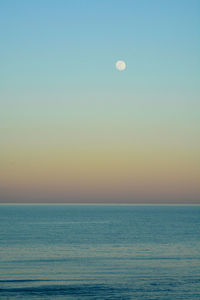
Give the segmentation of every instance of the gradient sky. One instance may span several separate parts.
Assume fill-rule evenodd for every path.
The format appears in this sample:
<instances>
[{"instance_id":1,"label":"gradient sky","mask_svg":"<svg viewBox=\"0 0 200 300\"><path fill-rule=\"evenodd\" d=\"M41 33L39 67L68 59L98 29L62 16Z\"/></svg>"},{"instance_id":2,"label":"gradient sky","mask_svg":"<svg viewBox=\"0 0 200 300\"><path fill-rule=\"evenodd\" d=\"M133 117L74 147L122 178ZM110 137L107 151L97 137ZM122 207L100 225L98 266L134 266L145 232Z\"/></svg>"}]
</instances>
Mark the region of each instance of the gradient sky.
<instances>
[{"instance_id":1,"label":"gradient sky","mask_svg":"<svg viewBox=\"0 0 200 300\"><path fill-rule=\"evenodd\" d=\"M200 68L200 0L129 0L103 0L99 1L55 0L1 0L0 5L0 32L1 40L0 55L1 59L0 74L0 202L71 202L194 203L200 203ZM115 62L120 59L126 60L127 69L121 73L115 69Z\"/></svg>"}]
</instances>

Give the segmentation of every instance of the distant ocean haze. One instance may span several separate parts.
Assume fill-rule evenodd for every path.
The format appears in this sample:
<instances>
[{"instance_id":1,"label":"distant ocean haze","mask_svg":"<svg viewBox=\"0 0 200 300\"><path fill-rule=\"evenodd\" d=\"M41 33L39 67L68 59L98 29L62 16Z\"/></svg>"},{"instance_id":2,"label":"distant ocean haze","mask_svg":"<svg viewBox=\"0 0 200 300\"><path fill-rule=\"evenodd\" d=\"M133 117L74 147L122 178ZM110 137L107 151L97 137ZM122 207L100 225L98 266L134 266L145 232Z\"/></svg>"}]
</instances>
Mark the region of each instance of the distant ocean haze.
<instances>
[{"instance_id":1,"label":"distant ocean haze","mask_svg":"<svg viewBox=\"0 0 200 300\"><path fill-rule=\"evenodd\" d=\"M133 200L124 200L130 202L136 202L140 199L155 199L160 198L160 202L172 201L180 203L198 203L200 192L199 183L200 177L199 170L197 149L190 152L185 147L182 151L163 146L158 147L147 144L145 148L127 144L119 147L117 145L109 147L109 143L104 147L99 145L93 146L92 142L87 145L68 149L67 147L61 148L57 145L47 147L47 145L37 146L30 146L25 150L21 145L14 154L3 147L1 150L4 158L2 162L2 171L0 175L1 181L0 202L26 202L30 202L34 201L34 197L39 200L41 197L41 202L51 200L52 202L56 198L60 201L70 202L72 197L78 203L82 197L84 202L87 197L95 199L104 198L103 202L110 201L109 198L124 198Z\"/></svg>"}]
</instances>

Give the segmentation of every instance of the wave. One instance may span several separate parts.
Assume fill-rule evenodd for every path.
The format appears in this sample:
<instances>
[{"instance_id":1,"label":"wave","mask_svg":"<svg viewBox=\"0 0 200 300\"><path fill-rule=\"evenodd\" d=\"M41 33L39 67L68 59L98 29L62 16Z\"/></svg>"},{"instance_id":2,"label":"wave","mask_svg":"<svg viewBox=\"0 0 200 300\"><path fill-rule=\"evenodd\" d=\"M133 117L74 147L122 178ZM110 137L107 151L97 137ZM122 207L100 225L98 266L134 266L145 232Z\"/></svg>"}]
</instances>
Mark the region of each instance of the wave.
<instances>
[{"instance_id":1,"label":"wave","mask_svg":"<svg viewBox=\"0 0 200 300\"><path fill-rule=\"evenodd\" d=\"M110 256L99 256L92 257L83 256L79 257L71 257L65 258L45 259L26 259L16 260L12 260L6 261L8 260L1 261L1 263L11 264L16 263L37 263L56 262L67 262L76 260L81 259L94 260L92 259L99 260L119 260L129 260L146 261L151 260L149 261L158 260L178 260L176 261L185 260L200 260L200 257L198 256L187 256L189 257L183 256L184 257L179 256L175 256L151 257L150 256L144 257L140 257L138 256L132 257L124 256L126 257Z\"/></svg>"},{"instance_id":2,"label":"wave","mask_svg":"<svg viewBox=\"0 0 200 300\"><path fill-rule=\"evenodd\" d=\"M110 284L65 284L54 283L60 280L31 280L6 280L3 282L12 283L30 283L29 286L8 286L4 288L0 288L0 299L9 299L13 297L17 299L58 299L66 299L66 297L70 297L70 299L125 299L127 300L136 298L137 299L155 299L146 297L154 295L156 299L172 299L177 288L180 290L184 289L185 299L199 299L199 293L197 296L197 286L199 286L200 279L196 277L190 278L183 278L178 280L174 278L162 278L161 281L151 277L147 280L140 278L143 280L133 280L129 285L117 284L108 285ZM53 284L41 284L45 281ZM163 293L166 293L167 298L163 298ZM36 282L37 286L30 284Z\"/></svg>"},{"instance_id":3,"label":"wave","mask_svg":"<svg viewBox=\"0 0 200 300\"><path fill-rule=\"evenodd\" d=\"M60 280L43 279L14 279L12 280L0 280L0 283L17 283L17 282L21 283L25 282L23 283L28 282L41 282L56 281L62 281Z\"/></svg>"},{"instance_id":4,"label":"wave","mask_svg":"<svg viewBox=\"0 0 200 300\"><path fill-rule=\"evenodd\" d=\"M19 287L4 288L0 288L0 293L2 293L5 295L12 295L17 293L19 295L33 296L39 295L40 296L57 296L55 295L64 296L96 296L94 295L103 296L111 296L123 294L127 294L127 298L125 299L129 299L128 295L129 291L129 289L127 288L114 286L102 285L91 285L85 284L83 285L58 285L54 286L50 285L46 285L34 287Z\"/></svg>"}]
</instances>

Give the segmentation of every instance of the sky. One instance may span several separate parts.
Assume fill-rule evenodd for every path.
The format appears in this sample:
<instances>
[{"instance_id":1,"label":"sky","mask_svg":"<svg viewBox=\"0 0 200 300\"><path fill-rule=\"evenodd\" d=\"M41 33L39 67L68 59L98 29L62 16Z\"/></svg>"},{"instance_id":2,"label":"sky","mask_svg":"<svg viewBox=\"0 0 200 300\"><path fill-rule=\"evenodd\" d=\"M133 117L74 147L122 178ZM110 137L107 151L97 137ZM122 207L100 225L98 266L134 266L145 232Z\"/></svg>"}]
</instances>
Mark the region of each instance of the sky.
<instances>
[{"instance_id":1,"label":"sky","mask_svg":"<svg viewBox=\"0 0 200 300\"><path fill-rule=\"evenodd\" d=\"M0 32L1 40L0 55L1 59L0 74L0 202L4 202L91 203L200 203L200 27L200 0L103 0L99 1L63 0L1 0L0 5ZM126 70L120 72L114 67L117 60L124 60L127 66Z\"/></svg>"}]
</instances>

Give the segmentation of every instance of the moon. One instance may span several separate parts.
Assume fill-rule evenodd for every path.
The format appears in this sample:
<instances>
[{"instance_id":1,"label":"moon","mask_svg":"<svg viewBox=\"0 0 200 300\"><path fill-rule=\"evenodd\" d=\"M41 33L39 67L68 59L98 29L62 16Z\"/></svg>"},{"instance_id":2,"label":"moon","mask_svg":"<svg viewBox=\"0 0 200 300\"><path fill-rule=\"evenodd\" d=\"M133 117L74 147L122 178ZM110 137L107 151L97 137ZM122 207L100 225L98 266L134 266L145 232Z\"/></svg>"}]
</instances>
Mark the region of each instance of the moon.
<instances>
[{"instance_id":1,"label":"moon","mask_svg":"<svg viewBox=\"0 0 200 300\"><path fill-rule=\"evenodd\" d=\"M117 70L122 71L126 69L126 63L122 60L118 60L115 65Z\"/></svg>"}]
</instances>

